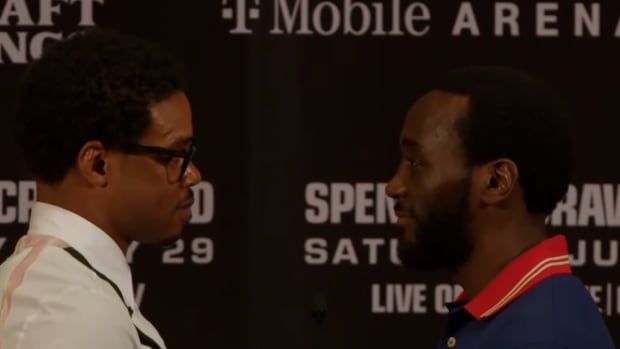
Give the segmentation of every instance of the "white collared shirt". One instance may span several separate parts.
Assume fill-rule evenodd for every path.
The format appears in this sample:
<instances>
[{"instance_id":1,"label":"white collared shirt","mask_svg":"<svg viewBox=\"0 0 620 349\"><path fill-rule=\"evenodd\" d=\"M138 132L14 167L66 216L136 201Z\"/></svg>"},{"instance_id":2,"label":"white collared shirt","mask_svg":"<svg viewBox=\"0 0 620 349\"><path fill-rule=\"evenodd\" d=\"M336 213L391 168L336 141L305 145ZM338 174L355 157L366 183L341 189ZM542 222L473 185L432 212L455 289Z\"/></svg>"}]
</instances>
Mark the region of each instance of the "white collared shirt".
<instances>
[{"instance_id":1,"label":"white collared shirt","mask_svg":"<svg viewBox=\"0 0 620 349\"><path fill-rule=\"evenodd\" d=\"M36 201L32 206L29 231L20 239L13 254L0 267L0 349L32 349L36 348L57 349L142 349L136 327L164 348L164 342L152 324L141 315L135 303L131 272L125 256L113 240L100 229L77 214L56 206ZM122 295L122 299L110 284L63 249L70 246L80 253L92 267L116 284ZM127 308L133 309L131 316Z\"/></svg>"}]
</instances>

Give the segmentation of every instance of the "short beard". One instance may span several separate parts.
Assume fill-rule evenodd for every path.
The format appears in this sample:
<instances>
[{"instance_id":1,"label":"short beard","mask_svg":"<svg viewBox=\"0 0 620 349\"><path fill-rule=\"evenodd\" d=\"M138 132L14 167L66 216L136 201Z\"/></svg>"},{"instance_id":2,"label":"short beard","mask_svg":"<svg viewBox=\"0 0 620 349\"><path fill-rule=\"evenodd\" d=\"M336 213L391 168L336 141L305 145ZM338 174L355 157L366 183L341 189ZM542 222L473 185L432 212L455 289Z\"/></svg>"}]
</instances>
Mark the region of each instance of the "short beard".
<instances>
[{"instance_id":1,"label":"short beard","mask_svg":"<svg viewBox=\"0 0 620 349\"><path fill-rule=\"evenodd\" d=\"M416 242L400 241L398 250L399 258L404 266L411 269L426 271L444 269L453 272L465 263L469 258L472 252L472 247L467 235L467 227L470 219L469 200L471 178L470 174L459 183L451 200L442 206L433 208L425 221L417 221Z\"/></svg>"}]
</instances>

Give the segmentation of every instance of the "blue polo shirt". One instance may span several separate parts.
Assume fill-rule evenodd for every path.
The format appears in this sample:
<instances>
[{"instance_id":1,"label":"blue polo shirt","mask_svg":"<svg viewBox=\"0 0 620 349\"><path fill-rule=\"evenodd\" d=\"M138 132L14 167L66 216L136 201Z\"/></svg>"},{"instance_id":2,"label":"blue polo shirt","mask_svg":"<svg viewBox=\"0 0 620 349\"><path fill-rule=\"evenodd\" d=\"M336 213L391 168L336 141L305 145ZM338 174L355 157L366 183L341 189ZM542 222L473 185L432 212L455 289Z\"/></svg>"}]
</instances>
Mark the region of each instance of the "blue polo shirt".
<instances>
[{"instance_id":1,"label":"blue polo shirt","mask_svg":"<svg viewBox=\"0 0 620 349\"><path fill-rule=\"evenodd\" d=\"M580 280L572 274L569 262L567 244L564 236L557 235L541 242L521 255L504 268L481 292L470 300L463 292L454 303L448 303L449 316L446 330L439 343L437 348L478 349L609 349L615 348L599 309Z\"/></svg>"}]
</instances>

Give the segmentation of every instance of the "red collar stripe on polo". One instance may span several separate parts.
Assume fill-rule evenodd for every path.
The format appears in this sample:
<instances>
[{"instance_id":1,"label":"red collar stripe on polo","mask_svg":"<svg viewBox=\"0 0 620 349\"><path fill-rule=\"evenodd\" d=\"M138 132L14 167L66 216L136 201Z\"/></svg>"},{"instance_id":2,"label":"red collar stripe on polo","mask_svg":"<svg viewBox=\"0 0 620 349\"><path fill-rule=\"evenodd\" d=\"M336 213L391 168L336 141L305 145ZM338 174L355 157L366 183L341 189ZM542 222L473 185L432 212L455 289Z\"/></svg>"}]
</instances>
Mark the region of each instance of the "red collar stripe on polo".
<instances>
[{"instance_id":1,"label":"red collar stripe on polo","mask_svg":"<svg viewBox=\"0 0 620 349\"><path fill-rule=\"evenodd\" d=\"M485 318L494 314L529 289L541 281L553 275L560 274L570 274L571 270L568 255L567 243L565 237L560 234L543 241L522 254L510 263L477 295L465 305L465 309L477 319ZM456 300L467 300L465 293L459 296Z\"/></svg>"}]
</instances>

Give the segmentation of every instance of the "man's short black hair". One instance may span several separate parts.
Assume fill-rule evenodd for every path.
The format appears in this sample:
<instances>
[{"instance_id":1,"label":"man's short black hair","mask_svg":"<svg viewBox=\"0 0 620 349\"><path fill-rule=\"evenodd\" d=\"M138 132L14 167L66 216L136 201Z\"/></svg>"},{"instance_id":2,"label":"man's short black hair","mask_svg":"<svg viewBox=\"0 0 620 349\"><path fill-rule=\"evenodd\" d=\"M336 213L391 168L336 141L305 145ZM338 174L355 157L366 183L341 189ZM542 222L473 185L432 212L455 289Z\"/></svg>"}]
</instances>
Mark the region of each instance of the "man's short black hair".
<instances>
[{"instance_id":1,"label":"man's short black hair","mask_svg":"<svg viewBox=\"0 0 620 349\"><path fill-rule=\"evenodd\" d=\"M18 140L24 152L29 169L36 178L48 182L57 182L63 178L70 167L74 165L79 151L86 141L98 140L111 149L122 149L128 142L137 140L150 126L150 106L169 97L176 92L184 90L178 62L175 58L155 44L132 35L122 34L113 30L95 28L76 33L68 38L48 46L39 59L34 60L28 68L22 88L17 113Z\"/></svg>"},{"instance_id":2,"label":"man's short black hair","mask_svg":"<svg viewBox=\"0 0 620 349\"><path fill-rule=\"evenodd\" d=\"M457 124L470 165L477 165L500 158L510 158L516 163L528 210L533 213L550 213L564 196L572 177L573 165L573 146L567 123L566 109L558 93L548 84L541 79L517 69L504 66L468 66L451 71L438 78L433 85L433 89L469 96L469 109L466 116Z\"/></svg>"}]
</instances>

